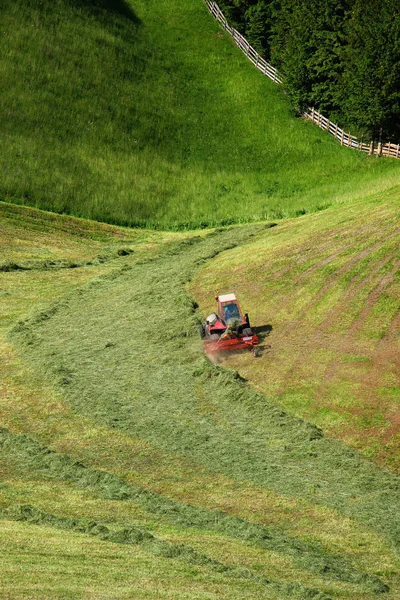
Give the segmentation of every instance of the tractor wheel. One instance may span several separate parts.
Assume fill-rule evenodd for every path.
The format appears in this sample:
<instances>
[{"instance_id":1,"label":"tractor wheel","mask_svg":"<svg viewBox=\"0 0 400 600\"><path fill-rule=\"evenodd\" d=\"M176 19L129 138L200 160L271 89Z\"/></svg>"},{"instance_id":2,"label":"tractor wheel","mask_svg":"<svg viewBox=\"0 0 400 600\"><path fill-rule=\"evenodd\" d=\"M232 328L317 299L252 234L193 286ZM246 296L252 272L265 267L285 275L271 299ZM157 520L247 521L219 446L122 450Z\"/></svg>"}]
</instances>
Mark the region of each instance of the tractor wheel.
<instances>
[{"instance_id":1,"label":"tractor wheel","mask_svg":"<svg viewBox=\"0 0 400 600\"><path fill-rule=\"evenodd\" d=\"M259 355L259 348L255 346L252 349L252 353L254 357L258 357Z\"/></svg>"},{"instance_id":2,"label":"tractor wheel","mask_svg":"<svg viewBox=\"0 0 400 600\"><path fill-rule=\"evenodd\" d=\"M204 339L206 334L204 325L201 324L199 328L200 334L201 339Z\"/></svg>"}]
</instances>

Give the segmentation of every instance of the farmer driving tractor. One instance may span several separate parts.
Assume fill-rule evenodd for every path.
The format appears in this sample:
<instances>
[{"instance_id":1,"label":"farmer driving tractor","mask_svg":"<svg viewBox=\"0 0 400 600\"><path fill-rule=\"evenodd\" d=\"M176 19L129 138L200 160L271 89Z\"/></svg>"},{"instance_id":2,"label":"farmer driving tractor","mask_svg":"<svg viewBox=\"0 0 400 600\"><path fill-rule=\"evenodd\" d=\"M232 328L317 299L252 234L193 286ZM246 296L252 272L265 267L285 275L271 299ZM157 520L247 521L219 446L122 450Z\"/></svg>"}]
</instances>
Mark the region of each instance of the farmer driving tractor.
<instances>
[{"instance_id":1,"label":"farmer driving tractor","mask_svg":"<svg viewBox=\"0 0 400 600\"><path fill-rule=\"evenodd\" d=\"M237 320L240 322L241 316L238 307L236 303L231 303L223 305L224 315L224 319L226 323L232 323Z\"/></svg>"},{"instance_id":2,"label":"farmer driving tractor","mask_svg":"<svg viewBox=\"0 0 400 600\"><path fill-rule=\"evenodd\" d=\"M238 319L234 319L233 321L228 324L227 325L225 332L221 334L220 339L221 340L229 338L237 337L238 333L238 329L240 325L240 321Z\"/></svg>"}]
</instances>

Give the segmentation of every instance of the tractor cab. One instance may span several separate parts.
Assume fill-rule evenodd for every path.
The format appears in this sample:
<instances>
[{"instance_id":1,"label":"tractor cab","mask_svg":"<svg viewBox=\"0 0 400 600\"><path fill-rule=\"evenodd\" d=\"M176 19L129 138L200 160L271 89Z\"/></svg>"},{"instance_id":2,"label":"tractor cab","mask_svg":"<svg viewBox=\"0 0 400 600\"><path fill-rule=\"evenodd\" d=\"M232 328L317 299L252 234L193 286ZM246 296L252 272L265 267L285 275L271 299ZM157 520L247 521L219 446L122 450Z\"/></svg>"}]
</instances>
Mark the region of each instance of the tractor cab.
<instances>
[{"instance_id":1,"label":"tractor cab","mask_svg":"<svg viewBox=\"0 0 400 600\"><path fill-rule=\"evenodd\" d=\"M243 316L239 302L234 294L227 294L215 297L218 303L217 312L213 312L207 317L205 327L207 332L211 335L217 334L220 335L224 333L227 329L231 330L233 328L241 332L244 328L249 327L247 315Z\"/></svg>"},{"instance_id":2,"label":"tractor cab","mask_svg":"<svg viewBox=\"0 0 400 600\"><path fill-rule=\"evenodd\" d=\"M247 321L241 310L239 302L234 294L224 294L226 295L217 296L216 298L218 302L218 314L221 320L228 325L233 323L238 322L238 324L246 326L247 325Z\"/></svg>"}]
</instances>

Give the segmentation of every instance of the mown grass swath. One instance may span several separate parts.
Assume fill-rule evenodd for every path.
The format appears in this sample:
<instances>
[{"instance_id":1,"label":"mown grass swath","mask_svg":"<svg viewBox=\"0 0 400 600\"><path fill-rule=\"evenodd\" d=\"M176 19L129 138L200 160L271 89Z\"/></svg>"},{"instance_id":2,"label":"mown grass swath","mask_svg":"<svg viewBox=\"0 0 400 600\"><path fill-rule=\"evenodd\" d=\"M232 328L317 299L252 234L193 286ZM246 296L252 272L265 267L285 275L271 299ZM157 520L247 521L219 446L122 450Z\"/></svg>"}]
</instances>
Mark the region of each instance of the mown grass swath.
<instances>
[{"instance_id":1,"label":"mown grass swath","mask_svg":"<svg viewBox=\"0 0 400 600\"><path fill-rule=\"evenodd\" d=\"M80 487L93 490L102 497L120 501L131 500L160 519L180 527L217 533L251 543L265 550L290 555L293 562L308 572L320 574L329 573L330 578L365 586L367 590L378 593L388 591L387 586L376 576L360 572L345 558L328 552L320 545L301 541L279 532L236 517L177 502L141 488L127 484L116 476L87 468L66 456L55 454L25 436L15 436L3 429L0 441L2 447L21 469L21 464L32 468L36 475L43 475L46 479L73 482ZM190 548L179 546L172 547L167 543L157 539L147 531L132 527L123 529L109 528L90 519L74 519L54 516L29 506L17 505L3 511L0 515L3 519L22 521L90 534L111 542L131 544L144 544L148 551L158 553L169 558L178 558L205 565L221 572L240 576L240 571L197 554ZM274 580L259 581L291 596L308 598L317 596L300 584L292 584L292 589ZM242 576L257 580L257 575L243 571Z\"/></svg>"},{"instance_id":2,"label":"mown grass swath","mask_svg":"<svg viewBox=\"0 0 400 600\"><path fill-rule=\"evenodd\" d=\"M17 325L14 332L27 346L31 355L65 390L66 397L76 410L109 425L195 458L200 462L207 460L215 468L278 488L283 484L293 494L307 494L307 489L324 477L326 485L313 491L314 497L363 520L359 498L356 510L345 500L347 493L337 494L336 486L342 487L346 467L354 471L345 483L349 496L359 496L364 486L364 468L373 478L381 475L373 467L359 459L356 454L324 438L320 430L288 416L251 390L232 373L222 371L200 358L197 338L192 338L197 320L190 300L179 285L190 279L194 265L254 234L253 227L209 237L203 242L192 239L168 251L164 258L134 267L93 282L84 290L32 318ZM211 404L209 413L199 417L197 403L205 395ZM378 526L397 539L396 526L388 515L388 521ZM371 525L382 518L367 510L364 516ZM306 471L309 478L297 474L300 463ZM173 415L184 409L185 423ZM220 426L216 427L212 406L219 416ZM114 291L110 302L106 291L108 287ZM268 459L260 450L268 445ZM262 432L268 426L268 443ZM296 457L296 468L292 471L292 457ZM384 502L396 502L395 498L388 497ZM224 423L231 433L224 433ZM388 482L397 480L388 475ZM99 367L104 377L98 377ZM328 444L330 452L322 450Z\"/></svg>"},{"instance_id":3,"label":"mown grass swath","mask_svg":"<svg viewBox=\"0 0 400 600\"><path fill-rule=\"evenodd\" d=\"M0 60L4 84L1 92L3 104L0 197L5 200L114 223L179 229L301 214L329 205L342 194L353 196L372 186L385 187L398 175L399 164L374 160L342 149L315 128L294 117L288 101L281 91L253 68L213 20L202 1L172 0L148 3L141 0L117 3L67 0L45 3L35 0L28 2L3 3L0 14L7 34L1 37Z\"/></svg>"},{"instance_id":4,"label":"mown grass swath","mask_svg":"<svg viewBox=\"0 0 400 600\"><path fill-rule=\"evenodd\" d=\"M398 477L373 465L339 443L325 437L320 429L288 414L248 386L237 373L212 365L203 357L197 331L200 315L184 288L199 267L224 250L248 243L253 239L268 239L273 230L260 225L215 232L164 244L152 258L133 254L122 257L100 277L15 326L9 339L24 362L53 392L23 421L24 405L28 398L17 404L9 397L8 429L2 430L3 467L10 483L2 492L3 518L39 524L45 533L49 526L65 529L70 545L79 528L108 542L118 539L126 546L132 541L148 554L175 557L181 564L196 564L230 582L228 596L245 586L251 597L302 598L368 598L389 588L394 595L400 587L393 553L399 544L399 527L392 516L398 514ZM287 521L281 508L289 498L301 515L311 509L338 524L349 522L355 539L338 551L332 535L320 537L319 528L310 530L293 520ZM251 493L254 498L267 494L259 512L244 517L246 501L230 514L228 489L232 495ZM268 525L270 494L279 499L275 508L282 517ZM41 425L32 436L47 442L34 441L28 430L41 417ZM377 550L389 566L378 568L376 562ZM185 481L178 485L176 473L185 466ZM367 555L356 547L370 539ZM30 273L3 273L3 278ZM194 487L196 478L206 484ZM55 493L65 501L55 501ZM215 510L216 503L226 510Z\"/></svg>"}]
</instances>

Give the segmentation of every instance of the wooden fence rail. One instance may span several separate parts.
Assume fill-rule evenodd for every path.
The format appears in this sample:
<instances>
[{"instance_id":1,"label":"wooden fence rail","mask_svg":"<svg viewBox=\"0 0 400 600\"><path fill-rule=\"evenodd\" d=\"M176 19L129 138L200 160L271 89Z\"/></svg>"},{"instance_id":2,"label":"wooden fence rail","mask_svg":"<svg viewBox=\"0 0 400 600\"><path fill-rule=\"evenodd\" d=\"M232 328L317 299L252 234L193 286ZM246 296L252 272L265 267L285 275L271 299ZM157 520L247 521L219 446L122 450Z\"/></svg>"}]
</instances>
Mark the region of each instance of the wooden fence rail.
<instances>
[{"instance_id":1,"label":"wooden fence rail","mask_svg":"<svg viewBox=\"0 0 400 600\"><path fill-rule=\"evenodd\" d=\"M205 0L210 12L222 26L233 38L236 44L245 54L249 59L262 73L270 78L276 83L283 83L279 76L277 70L261 57L257 52L241 34L235 29L229 25L223 13L216 2Z\"/></svg>"},{"instance_id":2,"label":"wooden fence rail","mask_svg":"<svg viewBox=\"0 0 400 600\"><path fill-rule=\"evenodd\" d=\"M380 141L377 145L373 141L365 143L349 133L345 132L314 108L309 108L302 114L306 119L310 119L322 129L326 131L340 141L341 145L366 152L370 155L385 156L396 158L400 158L400 144L394 144L390 143L382 144ZM253 64L266 76L276 83L281 85L282 81L277 70L260 56L257 52L241 34L237 30L230 26L223 13L216 2L206 0L209 11L222 26L232 37L236 44Z\"/></svg>"}]
</instances>

